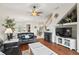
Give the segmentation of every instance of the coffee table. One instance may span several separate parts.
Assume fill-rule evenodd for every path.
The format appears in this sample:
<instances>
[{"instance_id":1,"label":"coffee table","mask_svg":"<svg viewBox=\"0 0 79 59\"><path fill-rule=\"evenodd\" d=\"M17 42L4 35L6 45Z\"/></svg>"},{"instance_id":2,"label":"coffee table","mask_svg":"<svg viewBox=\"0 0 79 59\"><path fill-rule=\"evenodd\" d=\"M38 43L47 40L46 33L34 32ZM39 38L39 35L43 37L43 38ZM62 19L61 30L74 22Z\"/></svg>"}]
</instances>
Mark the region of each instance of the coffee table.
<instances>
[{"instance_id":1,"label":"coffee table","mask_svg":"<svg viewBox=\"0 0 79 59\"><path fill-rule=\"evenodd\" d=\"M27 44L29 45L30 54L35 55L58 55L56 53L41 43L40 42L36 42L36 43Z\"/></svg>"}]
</instances>

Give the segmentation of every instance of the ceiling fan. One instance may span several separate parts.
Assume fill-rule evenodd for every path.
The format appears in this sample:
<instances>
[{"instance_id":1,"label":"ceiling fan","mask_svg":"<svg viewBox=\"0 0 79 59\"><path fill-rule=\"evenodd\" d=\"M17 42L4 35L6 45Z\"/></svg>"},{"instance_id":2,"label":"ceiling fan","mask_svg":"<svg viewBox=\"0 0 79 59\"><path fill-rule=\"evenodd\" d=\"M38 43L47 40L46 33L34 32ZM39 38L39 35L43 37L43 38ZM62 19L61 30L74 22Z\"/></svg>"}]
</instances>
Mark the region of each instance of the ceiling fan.
<instances>
[{"instance_id":1,"label":"ceiling fan","mask_svg":"<svg viewBox=\"0 0 79 59\"><path fill-rule=\"evenodd\" d=\"M35 6L32 6L32 11L31 15L34 16L41 16L39 15L43 13L42 12L38 10L36 9L38 9L37 6L33 5Z\"/></svg>"}]
</instances>

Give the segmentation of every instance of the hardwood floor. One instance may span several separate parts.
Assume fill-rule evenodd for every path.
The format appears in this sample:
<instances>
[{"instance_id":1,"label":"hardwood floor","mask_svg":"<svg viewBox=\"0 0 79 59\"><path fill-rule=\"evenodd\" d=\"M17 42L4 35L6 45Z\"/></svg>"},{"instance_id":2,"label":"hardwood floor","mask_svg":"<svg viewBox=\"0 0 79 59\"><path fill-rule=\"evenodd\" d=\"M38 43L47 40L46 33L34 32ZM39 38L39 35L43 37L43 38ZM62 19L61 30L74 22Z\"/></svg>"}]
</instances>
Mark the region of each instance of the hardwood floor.
<instances>
[{"instance_id":1,"label":"hardwood floor","mask_svg":"<svg viewBox=\"0 0 79 59\"><path fill-rule=\"evenodd\" d=\"M38 42L40 42L49 48L53 51L60 55L79 55L79 53L75 52L77 51L71 50L70 49L60 45L53 43L49 43L46 41L42 39L38 39ZM23 51L28 49L28 47L29 49L28 44L24 44L20 46L20 50Z\"/></svg>"},{"instance_id":2,"label":"hardwood floor","mask_svg":"<svg viewBox=\"0 0 79 59\"><path fill-rule=\"evenodd\" d=\"M28 50L29 49L28 44L22 44L21 43L20 48L21 51Z\"/></svg>"}]
</instances>

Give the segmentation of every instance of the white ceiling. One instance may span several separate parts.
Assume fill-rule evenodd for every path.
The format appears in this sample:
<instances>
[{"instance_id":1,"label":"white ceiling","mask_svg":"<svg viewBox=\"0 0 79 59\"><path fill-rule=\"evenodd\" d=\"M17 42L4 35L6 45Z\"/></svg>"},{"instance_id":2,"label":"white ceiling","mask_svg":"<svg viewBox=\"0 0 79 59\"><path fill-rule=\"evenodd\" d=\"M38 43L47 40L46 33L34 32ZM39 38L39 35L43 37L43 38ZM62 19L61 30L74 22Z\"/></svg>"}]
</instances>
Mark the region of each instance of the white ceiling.
<instances>
[{"instance_id":1,"label":"white ceiling","mask_svg":"<svg viewBox=\"0 0 79 59\"><path fill-rule=\"evenodd\" d=\"M9 16L11 18L15 18L16 21L20 21L23 22L21 21L34 22L32 21L36 22L34 21L39 22L46 20L48 15L51 13L54 13L52 14L57 13L58 13L62 14L63 10L66 10L72 6L74 4L68 3L42 3L38 4L41 5L39 7L39 11L42 11L44 13L40 15L42 16L35 16L37 17L31 16L32 15L28 13L32 11L32 7L30 7L34 4L32 3L0 3L0 16L5 17Z\"/></svg>"}]
</instances>

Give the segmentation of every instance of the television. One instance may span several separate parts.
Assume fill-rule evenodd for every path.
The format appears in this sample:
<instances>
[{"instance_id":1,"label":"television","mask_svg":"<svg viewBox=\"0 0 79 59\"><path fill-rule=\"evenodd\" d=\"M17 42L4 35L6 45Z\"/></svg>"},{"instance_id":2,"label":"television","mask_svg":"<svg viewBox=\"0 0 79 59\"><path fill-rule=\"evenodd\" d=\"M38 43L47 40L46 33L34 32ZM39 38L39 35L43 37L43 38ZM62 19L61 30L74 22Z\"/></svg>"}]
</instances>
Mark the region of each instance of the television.
<instances>
[{"instance_id":1,"label":"television","mask_svg":"<svg viewBox=\"0 0 79 59\"><path fill-rule=\"evenodd\" d=\"M63 28L56 28L56 34L57 36L66 37L72 37L72 28L70 27L67 27Z\"/></svg>"}]
</instances>

